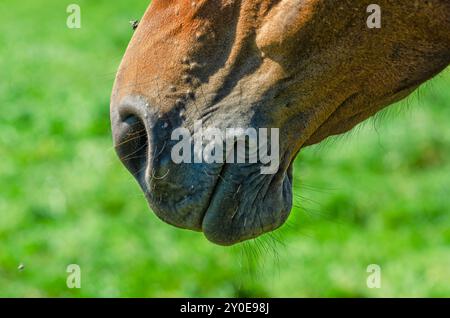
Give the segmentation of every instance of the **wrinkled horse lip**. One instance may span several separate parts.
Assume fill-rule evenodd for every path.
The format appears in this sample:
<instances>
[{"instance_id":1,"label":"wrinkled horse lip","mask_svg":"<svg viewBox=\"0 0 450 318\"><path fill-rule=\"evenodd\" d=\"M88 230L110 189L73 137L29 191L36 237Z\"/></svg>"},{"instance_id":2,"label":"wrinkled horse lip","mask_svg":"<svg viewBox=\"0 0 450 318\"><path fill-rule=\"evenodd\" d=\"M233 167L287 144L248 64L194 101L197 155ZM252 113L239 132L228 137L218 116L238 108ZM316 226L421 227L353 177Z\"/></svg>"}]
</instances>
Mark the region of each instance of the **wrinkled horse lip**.
<instances>
[{"instance_id":1,"label":"wrinkled horse lip","mask_svg":"<svg viewBox=\"0 0 450 318\"><path fill-rule=\"evenodd\" d=\"M224 246L229 246L250 239L255 238L263 234L274 230L284 224L290 213L292 202L289 203L290 208L286 211L283 205L279 207L279 211L275 212L276 222L266 224L265 228L250 226L248 232L240 232L241 228L236 226L234 222L236 214L240 206L238 201L234 198L234 194L240 190L241 185L233 183L230 189L230 183L226 183L227 187L224 184L226 175L221 178L219 177L214 187L209 203L204 212L202 220L201 230L209 241L216 244ZM280 191L284 194L283 190L285 186L285 182L288 182L290 200L292 200L292 169L293 159L287 168L282 174L284 177L278 180ZM223 208L224 202L230 202L233 204L231 210L229 207ZM283 200L282 204L287 204ZM243 225L245 230L245 223Z\"/></svg>"}]
</instances>

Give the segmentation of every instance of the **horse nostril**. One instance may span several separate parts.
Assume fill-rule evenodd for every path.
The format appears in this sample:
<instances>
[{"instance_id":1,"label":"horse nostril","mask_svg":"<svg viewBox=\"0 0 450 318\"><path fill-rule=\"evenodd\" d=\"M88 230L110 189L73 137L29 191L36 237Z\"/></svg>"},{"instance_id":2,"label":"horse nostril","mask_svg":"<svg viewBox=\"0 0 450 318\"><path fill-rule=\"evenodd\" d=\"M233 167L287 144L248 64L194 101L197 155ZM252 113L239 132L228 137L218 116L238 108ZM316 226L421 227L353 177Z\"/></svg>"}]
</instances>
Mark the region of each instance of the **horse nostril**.
<instances>
[{"instance_id":1,"label":"horse nostril","mask_svg":"<svg viewBox=\"0 0 450 318\"><path fill-rule=\"evenodd\" d=\"M120 159L129 171L140 181L141 174L144 173L147 165L148 151L148 137L145 124L142 119L141 119L135 115L128 115L123 120L120 126L120 130L116 142L116 151Z\"/></svg>"}]
</instances>

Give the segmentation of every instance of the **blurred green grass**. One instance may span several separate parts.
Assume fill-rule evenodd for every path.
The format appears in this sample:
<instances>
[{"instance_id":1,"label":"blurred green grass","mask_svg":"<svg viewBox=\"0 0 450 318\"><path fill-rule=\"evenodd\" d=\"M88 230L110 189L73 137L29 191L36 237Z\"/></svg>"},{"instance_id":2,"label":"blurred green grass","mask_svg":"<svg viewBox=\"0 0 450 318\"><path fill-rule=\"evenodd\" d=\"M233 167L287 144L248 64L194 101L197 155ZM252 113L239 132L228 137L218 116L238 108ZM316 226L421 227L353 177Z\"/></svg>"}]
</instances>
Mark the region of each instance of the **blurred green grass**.
<instances>
[{"instance_id":1,"label":"blurred green grass","mask_svg":"<svg viewBox=\"0 0 450 318\"><path fill-rule=\"evenodd\" d=\"M287 225L272 235L236 247L226 248L212 245L200 234L173 228L159 221L149 210L137 185L116 159L111 142L108 113L109 96L116 69L132 32L127 21L141 17L148 4L146 0L132 1L77 1L82 10L82 29L72 31L66 27L66 7L71 2L51 0L21 1L3 0L0 4L0 105L2 112L0 125L0 296L21 297L196 296L362 296L383 297L450 296L450 75L447 71L420 89L419 93L345 135L305 150L295 162L296 204ZM72 263L80 264L82 271L82 289L74 290L66 288L66 266ZM366 288L366 267L374 262L382 267L382 289ZM24 264L24 270L18 271L19 264Z\"/></svg>"}]
</instances>

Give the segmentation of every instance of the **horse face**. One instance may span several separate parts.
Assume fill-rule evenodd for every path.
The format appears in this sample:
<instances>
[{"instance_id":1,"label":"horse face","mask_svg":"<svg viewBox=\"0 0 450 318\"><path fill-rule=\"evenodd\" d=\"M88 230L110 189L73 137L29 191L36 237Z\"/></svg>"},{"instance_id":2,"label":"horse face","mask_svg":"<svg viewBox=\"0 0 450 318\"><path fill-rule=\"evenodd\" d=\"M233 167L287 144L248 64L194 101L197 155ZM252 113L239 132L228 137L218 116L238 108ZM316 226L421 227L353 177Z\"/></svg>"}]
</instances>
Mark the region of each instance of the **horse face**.
<instances>
[{"instance_id":1,"label":"horse face","mask_svg":"<svg viewBox=\"0 0 450 318\"><path fill-rule=\"evenodd\" d=\"M443 0L428 1L426 5L411 1L379 1L384 17L381 29L369 29L366 24L368 5L358 0L335 1L327 0L213 0L192 1L154 0L141 21L126 52L117 75L111 101L111 117L114 140L119 157L138 181L152 209L162 220L179 227L201 231L213 242L227 246L275 229L284 223L290 212L292 203L292 162L301 148L318 142L331 135L343 133L386 106L406 96L420 84L444 68L450 61L450 4ZM174 162L173 151L177 144L173 137L174 131L194 132L199 121L205 126L224 131L228 128L278 129L277 149L278 159L277 170L269 174L260 173L263 163L193 162Z\"/></svg>"}]
</instances>

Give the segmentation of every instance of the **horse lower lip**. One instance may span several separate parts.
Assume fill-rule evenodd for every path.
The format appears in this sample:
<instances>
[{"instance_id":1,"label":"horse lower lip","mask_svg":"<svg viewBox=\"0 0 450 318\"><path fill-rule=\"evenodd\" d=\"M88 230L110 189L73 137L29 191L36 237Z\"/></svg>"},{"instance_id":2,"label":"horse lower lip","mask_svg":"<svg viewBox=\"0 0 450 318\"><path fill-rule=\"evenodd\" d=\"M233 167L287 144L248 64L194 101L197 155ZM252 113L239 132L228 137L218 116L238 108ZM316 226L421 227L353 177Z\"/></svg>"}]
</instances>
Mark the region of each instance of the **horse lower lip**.
<instances>
[{"instance_id":1,"label":"horse lower lip","mask_svg":"<svg viewBox=\"0 0 450 318\"><path fill-rule=\"evenodd\" d=\"M251 239L270 231L274 230L283 224L287 218L291 209L292 203L292 187L287 188L291 183L291 179L286 172L280 173L284 176L280 180L275 182L275 178L262 179L260 180L264 192L260 192L261 188L253 188L250 183L245 182L250 176L241 176L241 182L230 182L231 177L235 178L236 174L227 169L224 173L223 177L219 179L203 218L202 225L202 230L206 238L213 243L226 246L232 245L245 240ZM228 167L233 170L233 165ZM240 193L237 197L235 193Z\"/></svg>"}]
</instances>

